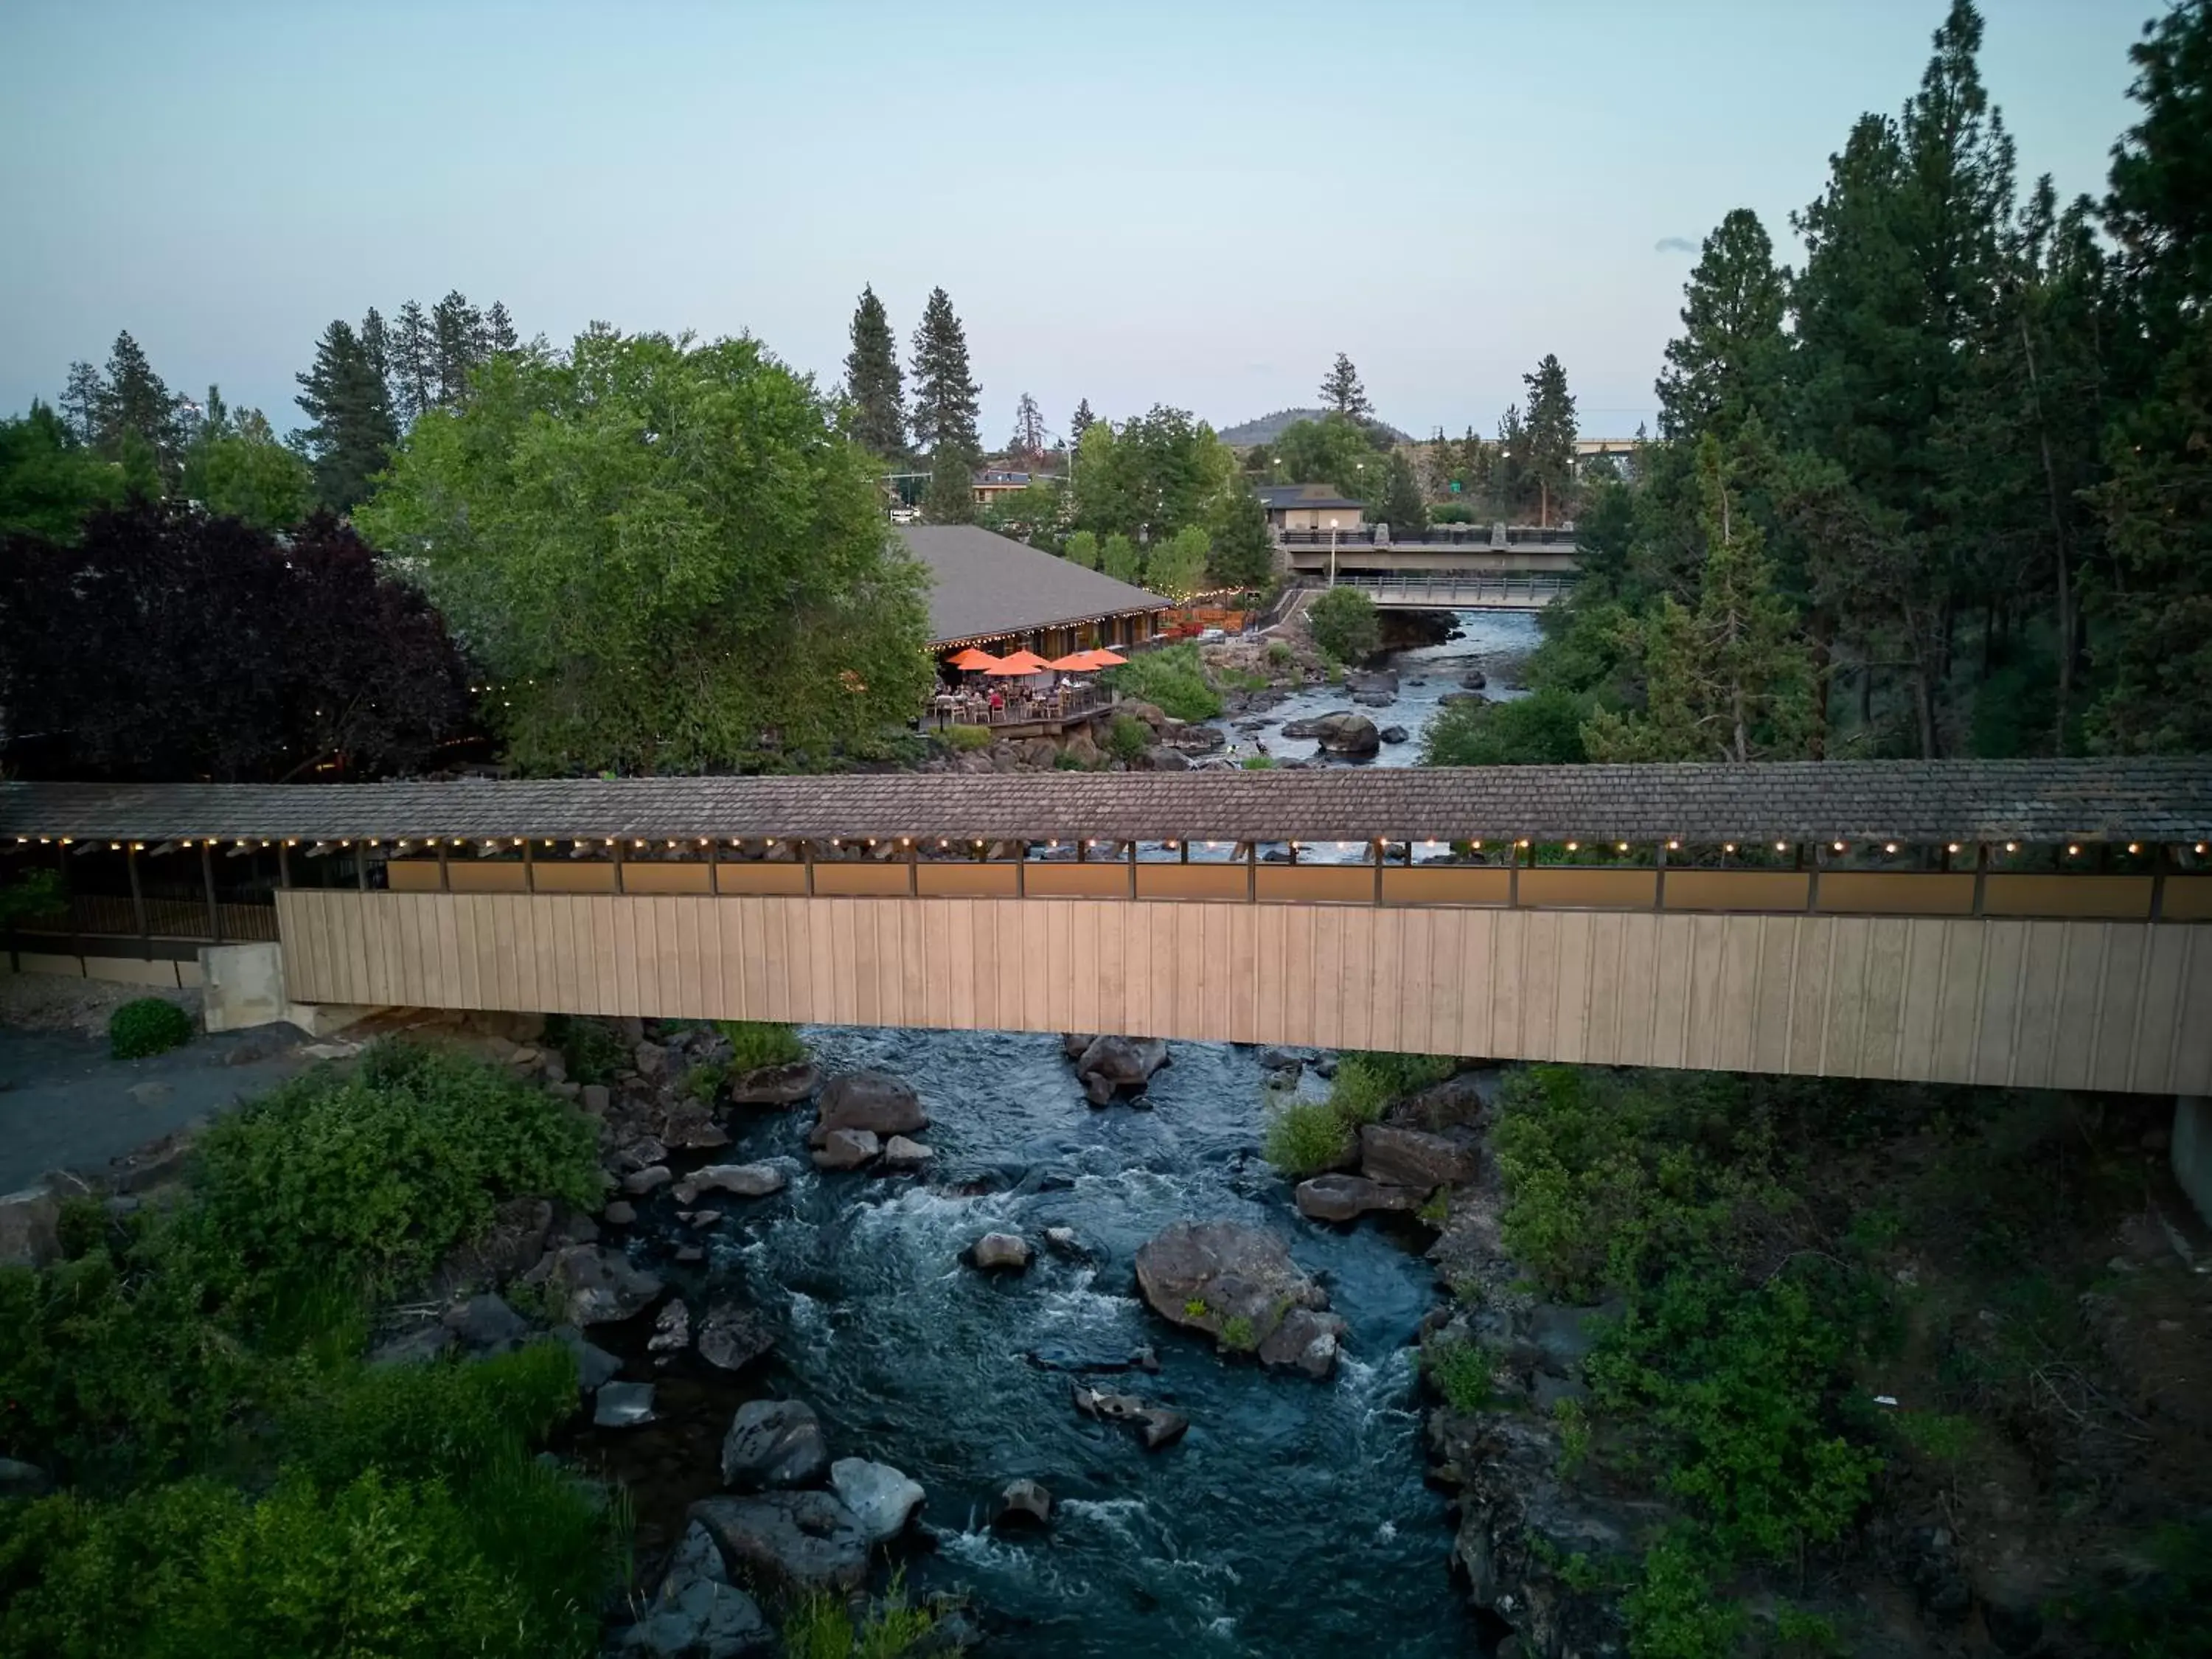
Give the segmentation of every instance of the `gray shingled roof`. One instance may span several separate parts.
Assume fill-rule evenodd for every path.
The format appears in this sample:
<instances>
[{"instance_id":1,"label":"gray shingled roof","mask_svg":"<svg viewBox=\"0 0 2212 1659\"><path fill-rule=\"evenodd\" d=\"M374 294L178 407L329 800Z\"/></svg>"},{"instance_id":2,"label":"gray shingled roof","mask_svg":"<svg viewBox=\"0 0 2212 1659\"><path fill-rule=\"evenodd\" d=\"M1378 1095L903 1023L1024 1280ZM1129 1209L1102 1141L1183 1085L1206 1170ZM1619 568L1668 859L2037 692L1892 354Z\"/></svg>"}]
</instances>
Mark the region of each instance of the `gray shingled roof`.
<instances>
[{"instance_id":1,"label":"gray shingled roof","mask_svg":"<svg viewBox=\"0 0 2212 1659\"><path fill-rule=\"evenodd\" d=\"M2212 840L2212 757L2173 759L1826 763L1113 774L852 775L812 777L419 782L312 786L0 784L0 835L151 839L171 836L946 836L987 837L1357 839L1383 836L1719 841L1760 839L2025 842Z\"/></svg>"},{"instance_id":2,"label":"gray shingled roof","mask_svg":"<svg viewBox=\"0 0 2212 1659\"><path fill-rule=\"evenodd\" d=\"M1167 608L1169 600L1003 536L971 526L901 526L908 548L932 573L934 579L929 595L933 644L1066 624L1097 617Z\"/></svg>"},{"instance_id":3,"label":"gray shingled roof","mask_svg":"<svg viewBox=\"0 0 2212 1659\"><path fill-rule=\"evenodd\" d=\"M1363 510L1363 503L1344 498L1330 486L1310 484L1258 485L1255 492L1264 506L1271 509L1301 508L1324 509L1337 508Z\"/></svg>"}]
</instances>

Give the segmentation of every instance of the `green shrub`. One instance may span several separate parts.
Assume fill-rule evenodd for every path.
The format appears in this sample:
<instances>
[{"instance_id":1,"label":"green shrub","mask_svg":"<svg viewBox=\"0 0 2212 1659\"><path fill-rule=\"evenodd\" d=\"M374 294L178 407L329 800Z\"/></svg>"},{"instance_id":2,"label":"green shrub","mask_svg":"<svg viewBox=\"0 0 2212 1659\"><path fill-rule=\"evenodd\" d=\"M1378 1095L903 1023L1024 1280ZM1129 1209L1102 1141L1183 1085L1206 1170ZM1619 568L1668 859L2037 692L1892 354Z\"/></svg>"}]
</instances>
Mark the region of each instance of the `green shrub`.
<instances>
[{"instance_id":1,"label":"green shrub","mask_svg":"<svg viewBox=\"0 0 2212 1659\"><path fill-rule=\"evenodd\" d=\"M68 898L58 872L52 870L33 870L24 873L0 889L0 929L16 921L38 920L61 914L68 909Z\"/></svg>"},{"instance_id":2,"label":"green shrub","mask_svg":"<svg viewBox=\"0 0 2212 1659\"><path fill-rule=\"evenodd\" d=\"M1480 766L1584 763L1589 758L1581 732L1593 709L1589 700L1559 690L1546 689L1518 699L1449 704L1440 710L1423 737L1422 764L1431 766Z\"/></svg>"},{"instance_id":3,"label":"green shrub","mask_svg":"<svg viewBox=\"0 0 2212 1659\"><path fill-rule=\"evenodd\" d=\"M373 1466L399 1480L453 1479L487 1470L539 1441L577 1409L579 1393L576 1364L566 1346L540 1339L514 1352L466 1364L438 1363L368 1367L341 1371L329 1385L289 1404L278 1416L276 1429L292 1464L325 1486L341 1484L356 1470Z\"/></svg>"},{"instance_id":4,"label":"green shrub","mask_svg":"<svg viewBox=\"0 0 2212 1659\"><path fill-rule=\"evenodd\" d=\"M1295 661L1295 651L1286 641L1277 639L1269 641L1265 653L1266 660L1271 668L1279 670L1287 667Z\"/></svg>"},{"instance_id":5,"label":"green shrub","mask_svg":"<svg viewBox=\"0 0 2212 1659\"><path fill-rule=\"evenodd\" d=\"M910 1604L904 1590L902 1570L894 1575L883 1597L870 1606L858 1626L854 1624L850 1605L845 1596L824 1590L811 1590L793 1601L780 1626L785 1659L897 1659L917 1650L935 1632L939 1620L933 1610ZM953 1652L959 1650L933 1643L930 1651Z\"/></svg>"},{"instance_id":6,"label":"green shrub","mask_svg":"<svg viewBox=\"0 0 2212 1659\"><path fill-rule=\"evenodd\" d=\"M1274 769L1279 763L1275 757L1268 755L1255 754L1244 757L1242 763L1243 769L1251 770Z\"/></svg>"},{"instance_id":7,"label":"green shrub","mask_svg":"<svg viewBox=\"0 0 2212 1659\"><path fill-rule=\"evenodd\" d=\"M1441 1338L1431 1340L1421 1351L1420 1367L1454 1411L1465 1416L1489 1409L1495 1402L1492 1356L1480 1343L1465 1339Z\"/></svg>"},{"instance_id":8,"label":"green shrub","mask_svg":"<svg viewBox=\"0 0 2212 1659\"><path fill-rule=\"evenodd\" d=\"M1355 1126L1376 1122L1396 1101L1452 1076L1457 1063L1449 1058L1361 1050L1341 1056L1332 1086L1331 1101L1344 1121Z\"/></svg>"},{"instance_id":9,"label":"green shrub","mask_svg":"<svg viewBox=\"0 0 2212 1659\"><path fill-rule=\"evenodd\" d=\"M806 1059L808 1051L791 1024L774 1022L718 1021L717 1029L733 1049L728 1063L731 1074L739 1074L769 1066L794 1064Z\"/></svg>"},{"instance_id":10,"label":"green shrub","mask_svg":"<svg viewBox=\"0 0 2212 1659\"><path fill-rule=\"evenodd\" d=\"M948 746L959 752L971 752L988 748L994 739L991 732L987 726L956 724L946 726L940 734Z\"/></svg>"},{"instance_id":11,"label":"green shrub","mask_svg":"<svg viewBox=\"0 0 2212 1659\"><path fill-rule=\"evenodd\" d=\"M201 1138L191 1234L212 1261L225 1261L240 1285L331 1278L350 1284L396 1287L418 1278L454 1246L480 1233L505 1198L544 1195L587 1209L599 1197L596 1126L556 1097L472 1060L388 1041L369 1048L350 1075L320 1067L219 1121Z\"/></svg>"},{"instance_id":12,"label":"green shrub","mask_svg":"<svg viewBox=\"0 0 2212 1659\"><path fill-rule=\"evenodd\" d=\"M1312 603L1305 614L1316 643L1327 656L1340 662L1358 662L1374 654L1381 646L1381 631L1376 607L1365 593L1353 587L1340 586L1328 589Z\"/></svg>"},{"instance_id":13,"label":"green shrub","mask_svg":"<svg viewBox=\"0 0 2212 1659\"><path fill-rule=\"evenodd\" d=\"M1064 750L1055 755L1054 761L1054 769L1062 771L1089 771L1095 769L1078 756Z\"/></svg>"},{"instance_id":14,"label":"green shrub","mask_svg":"<svg viewBox=\"0 0 2212 1659\"><path fill-rule=\"evenodd\" d=\"M1185 643L1139 653L1121 666L1107 671L1101 678L1123 696L1154 704L1172 717L1188 721L1207 720L1221 714L1224 703L1195 645Z\"/></svg>"},{"instance_id":15,"label":"green shrub","mask_svg":"<svg viewBox=\"0 0 2212 1659\"><path fill-rule=\"evenodd\" d=\"M2130 1540L2124 1570L2105 1573L2103 1581L2080 1589L2063 1600L2057 1609L2071 1627L2096 1643L2096 1651L2142 1659L2212 1654L2212 1519L2159 1526L2147 1539Z\"/></svg>"},{"instance_id":16,"label":"green shrub","mask_svg":"<svg viewBox=\"0 0 2212 1659\"><path fill-rule=\"evenodd\" d=\"M1631 1631L1631 1651L1636 1659L1705 1659L1737 1651L1747 1622L1739 1605L1716 1596L1711 1578L1688 1543L1676 1536L1663 1539L1646 1553L1640 1582L1625 1600Z\"/></svg>"},{"instance_id":17,"label":"green shrub","mask_svg":"<svg viewBox=\"0 0 2212 1659\"><path fill-rule=\"evenodd\" d=\"M629 1054L605 1026L590 1018L556 1015L547 1018L544 1034L545 1043L561 1053L568 1078L580 1084L610 1085L630 1062Z\"/></svg>"},{"instance_id":18,"label":"green shrub","mask_svg":"<svg viewBox=\"0 0 2212 1659\"><path fill-rule=\"evenodd\" d=\"M1263 1152L1268 1163L1286 1177L1297 1180L1338 1166L1350 1151L1350 1133L1328 1102L1297 1099L1285 1103L1269 1112L1264 1134Z\"/></svg>"},{"instance_id":19,"label":"green shrub","mask_svg":"<svg viewBox=\"0 0 2212 1659\"><path fill-rule=\"evenodd\" d=\"M1132 764L1143 759L1152 744L1152 729L1146 723L1130 715L1116 714L1110 721L1106 750L1110 757Z\"/></svg>"},{"instance_id":20,"label":"green shrub","mask_svg":"<svg viewBox=\"0 0 2212 1659\"><path fill-rule=\"evenodd\" d=\"M195 1034L191 1017L174 1003L155 996L136 999L118 1006L111 1014L108 1029L111 1053L115 1059L126 1060L151 1056L189 1043Z\"/></svg>"},{"instance_id":21,"label":"green shrub","mask_svg":"<svg viewBox=\"0 0 2212 1659\"><path fill-rule=\"evenodd\" d=\"M1220 1341L1224 1346L1238 1352L1249 1352L1257 1346L1257 1336L1252 1321L1245 1316L1237 1315L1224 1320L1220 1334Z\"/></svg>"}]
</instances>

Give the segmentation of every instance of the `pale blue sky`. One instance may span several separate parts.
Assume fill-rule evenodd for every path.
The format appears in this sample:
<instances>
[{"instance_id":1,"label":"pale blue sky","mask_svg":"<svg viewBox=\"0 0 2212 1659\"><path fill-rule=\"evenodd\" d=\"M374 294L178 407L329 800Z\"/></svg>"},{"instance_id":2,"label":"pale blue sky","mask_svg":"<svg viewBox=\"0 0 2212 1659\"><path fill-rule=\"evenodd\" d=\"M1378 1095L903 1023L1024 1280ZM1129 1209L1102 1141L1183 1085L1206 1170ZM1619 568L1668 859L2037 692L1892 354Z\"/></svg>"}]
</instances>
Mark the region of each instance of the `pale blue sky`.
<instances>
[{"instance_id":1,"label":"pale blue sky","mask_svg":"<svg viewBox=\"0 0 2212 1659\"><path fill-rule=\"evenodd\" d=\"M754 332L789 363L836 379L854 295L872 281L904 342L933 284L945 286L967 326L990 442L1003 441L1018 392L1033 391L1056 431L1079 396L1115 418L1165 401L1223 425L1312 398L1334 351L1351 353L1383 416L1410 430L1489 428L1542 352L1562 357L1589 433L1626 433L1644 417L1691 258L1655 248L1748 204L1790 252L1785 215L1812 199L1856 115L1897 107L1915 87L1944 0L1461 0L1461 3L1095 3L1041 8L883 3L356 3L325 0L0 0L0 410L56 394L71 358L100 360L127 326L172 385L263 405L281 428L297 423L292 379L326 320L459 289L561 342L593 318L626 328ZM2018 140L2023 178L2050 170L2063 194L2101 191L2108 148L2130 118L2125 49L2161 0L1986 0L1985 75Z\"/></svg>"}]
</instances>

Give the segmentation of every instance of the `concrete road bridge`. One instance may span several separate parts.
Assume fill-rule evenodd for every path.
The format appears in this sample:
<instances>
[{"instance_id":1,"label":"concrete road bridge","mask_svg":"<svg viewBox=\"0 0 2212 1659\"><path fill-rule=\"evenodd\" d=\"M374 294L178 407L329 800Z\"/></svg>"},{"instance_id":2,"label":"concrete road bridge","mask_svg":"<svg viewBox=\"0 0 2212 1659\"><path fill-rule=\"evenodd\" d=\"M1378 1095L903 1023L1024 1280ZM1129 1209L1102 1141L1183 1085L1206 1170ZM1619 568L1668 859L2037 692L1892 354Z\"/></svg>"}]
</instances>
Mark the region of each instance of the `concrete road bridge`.
<instances>
[{"instance_id":1,"label":"concrete road bridge","mask_svg":"<svg viewBox=\"0 0 2212 1659\"><path fill-rule=\"evenodd\" d=\"M1389 574L1338 571L1334 586L1361 591L1379 607L1405 610L1541 610L1573 591L1573 575L1515 571L1487 572L1440 572L1431 574Z\"/></svg>"},{"instance_id":2,"label":"concrete road bridge","mask_svg":"<svg viewBox=\"0 0 2212 1659\"><path fill-rule=\"evenodd\" d=\"M9 965L131 977L210 976L210 1009L240 1024L299 1005L388 1005L968 1029L1065 1030L1571 1061L2208 1095L2212 1079L2212 759L1273 771L1257 773L487 781L302 787L0 785L0 880L29 868L61 871L70 902L5 940Z\"/></svg>"}]
</instances>

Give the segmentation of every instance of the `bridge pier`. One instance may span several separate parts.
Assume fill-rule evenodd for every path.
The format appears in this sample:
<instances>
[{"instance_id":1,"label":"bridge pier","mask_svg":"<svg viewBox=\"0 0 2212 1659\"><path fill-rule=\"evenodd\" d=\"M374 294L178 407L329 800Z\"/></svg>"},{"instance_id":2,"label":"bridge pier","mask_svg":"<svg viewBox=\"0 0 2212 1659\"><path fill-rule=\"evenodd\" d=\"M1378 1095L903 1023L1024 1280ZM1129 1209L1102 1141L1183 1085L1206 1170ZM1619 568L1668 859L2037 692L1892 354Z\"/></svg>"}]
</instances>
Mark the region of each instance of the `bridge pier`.
<instances>
[{"instance_id":1,"label":"bridge pier","mask_svg":"<svg viewBox=\"0 0 2212 1659\"><path fill-rule=\"evenodd\" d=\"M2212 1097L2199 1096L2178 1096L2169 1152L2173 1174L2206 1224L2212 1226Z\"/></svg>"}]
</instances>

